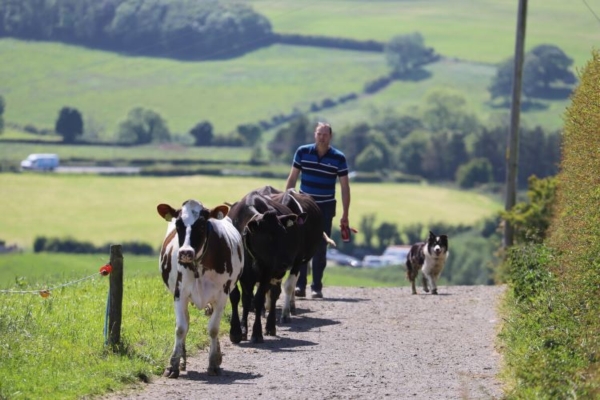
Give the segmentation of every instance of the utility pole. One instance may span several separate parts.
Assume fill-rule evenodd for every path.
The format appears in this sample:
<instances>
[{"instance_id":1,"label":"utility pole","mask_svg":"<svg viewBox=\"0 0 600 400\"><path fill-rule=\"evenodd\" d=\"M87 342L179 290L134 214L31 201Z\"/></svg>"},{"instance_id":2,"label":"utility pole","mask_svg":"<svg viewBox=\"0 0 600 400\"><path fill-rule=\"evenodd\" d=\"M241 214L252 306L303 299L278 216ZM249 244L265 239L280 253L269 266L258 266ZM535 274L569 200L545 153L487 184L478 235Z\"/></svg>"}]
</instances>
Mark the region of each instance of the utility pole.
<instances>
[{"instance_id":1,"label":"utility pole","mask_svg":"<svg viewBox=\"0 0 600 400\"><path fill-rule=\"evenodd\" d=\"M519 125L521 102L522 74L524 57L524 46L526 26L527 0L519 0L514 63L510 128L506 155L507 161L506 189L505 210L508 211L512 209L516 202L517 175L518 159ZM508 221L504 221L504 231L503 246L505 249L513 245L514 229Z\"/></svg>"}]
</instances>

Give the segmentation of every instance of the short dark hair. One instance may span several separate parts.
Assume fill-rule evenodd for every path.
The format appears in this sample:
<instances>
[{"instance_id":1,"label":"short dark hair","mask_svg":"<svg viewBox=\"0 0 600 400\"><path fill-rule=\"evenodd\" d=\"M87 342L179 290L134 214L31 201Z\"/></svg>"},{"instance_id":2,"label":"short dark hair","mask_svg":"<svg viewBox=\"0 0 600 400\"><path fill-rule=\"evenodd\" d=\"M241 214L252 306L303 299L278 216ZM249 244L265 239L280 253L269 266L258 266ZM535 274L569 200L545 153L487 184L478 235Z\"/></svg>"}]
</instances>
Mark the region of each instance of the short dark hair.
<instances>
[{"instance_id":1,"label":"short dark hair","mask_svg":"<svg viewBox=\"0 0 600 400\"><path fill-rule=\"evenodd\" d=\"M318 122L317 125L317 129L320 126L324 126L328 127L331 135L333 134L333 131L331 125L328 123L322 122Z\"/></svg>"}]
</instances>

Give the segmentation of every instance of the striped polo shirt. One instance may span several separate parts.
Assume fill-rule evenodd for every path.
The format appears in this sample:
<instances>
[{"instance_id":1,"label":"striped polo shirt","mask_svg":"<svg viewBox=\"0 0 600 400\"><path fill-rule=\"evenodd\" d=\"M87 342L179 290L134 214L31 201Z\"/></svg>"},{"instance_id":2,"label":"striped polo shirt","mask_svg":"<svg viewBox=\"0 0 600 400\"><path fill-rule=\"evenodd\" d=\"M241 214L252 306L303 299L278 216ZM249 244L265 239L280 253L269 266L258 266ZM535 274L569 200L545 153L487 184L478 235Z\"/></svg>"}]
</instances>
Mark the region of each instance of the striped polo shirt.
<instances>
[{"instance_id":1,"label":"striped polo shirt","mask_svg":"<svg viewBox=\"0 0 600 400\"><path fill-rule=\"evenodd\" d=\"M323 157L319 158L317 150L316 144L309 144L298 147L294 157L293 166L301 170L300 192L308 194L312 196L316 203L324 203L334 201L335 197L336 182L337 178L348 175L348 168L345 155L334 147L330 147L328 151Z\"/></svg>"}]
</instances>

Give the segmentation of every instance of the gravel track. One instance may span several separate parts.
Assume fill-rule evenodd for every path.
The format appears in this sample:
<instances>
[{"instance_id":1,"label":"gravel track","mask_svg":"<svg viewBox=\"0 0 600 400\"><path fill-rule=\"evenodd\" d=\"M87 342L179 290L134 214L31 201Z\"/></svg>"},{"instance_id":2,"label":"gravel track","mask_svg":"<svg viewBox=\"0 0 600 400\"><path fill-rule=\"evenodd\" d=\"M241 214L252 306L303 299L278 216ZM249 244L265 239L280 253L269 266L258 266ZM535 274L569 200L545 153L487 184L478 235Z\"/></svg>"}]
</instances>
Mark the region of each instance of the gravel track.
<instances>
[{"instance_id":1,"label":"gravel track","mask_svg":"<svg viewBox=\"0 0 600 400\"><path fill-rule=\"evenodd\" d=\"M441 286L439 296L425 294L411 295L409 287L385 288L352 288L324 287L324 299L298 299L297 304L298 312L289 325L278 324L276 337L265 336L265 343L256 345L245 342L234 346L226 336L220 341L223 353L222 376L207 376L208 351L188 355L187 371L176 380L156 376L151 383L103 398L148 400L161 399L311 399L502 399L502 387L497 377L501 360L494 346L498 324L497 303L504 291L505 286ZM189 329L207 329L197 325Z\"/></svg>"}]
</instances>

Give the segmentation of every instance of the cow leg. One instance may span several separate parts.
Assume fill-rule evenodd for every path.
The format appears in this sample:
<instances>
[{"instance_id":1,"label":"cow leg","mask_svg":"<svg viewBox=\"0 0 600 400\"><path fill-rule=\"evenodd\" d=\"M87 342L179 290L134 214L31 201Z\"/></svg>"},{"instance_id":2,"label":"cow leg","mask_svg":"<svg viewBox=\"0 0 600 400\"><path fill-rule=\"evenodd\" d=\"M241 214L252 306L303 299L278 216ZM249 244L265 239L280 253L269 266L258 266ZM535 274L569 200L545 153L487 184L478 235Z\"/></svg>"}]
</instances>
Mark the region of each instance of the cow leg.
<instances>
[{"instance_id":1,"label":"cow leg","mask_svg":"<svg viewBox=\"0 0 600 400\"><path fill-rule=\"evenodd\" d=\"M209 320L208 331L211 339L209 351L209 365L207 371L209 375L215 376L221 374L220 366L222 362L222 355L218 336L220 323L225 305L227 300L227 296L225 293L221 293L218 298L212 315Z\"/></svg>"},{"instance_id":2,"label":"cow leg","mask_svg":"<svg viewBox=\"0 0 600 400\"><path fill-rule=\"evenodd\" d=\"M254 308L252 304L253 300L253 284L249 284L246 282L240 282L241 287L242 291L242 311L241 326L242 340L248 340L248 317L250 310Z\"/></svg>"},{"instance_id":3,"label":"cow leg","mask_svg":"<svg viewBox=\"0 0 600 400\"><path fill-rule=\"evenodd\" d=\"M295 314L296 310L295 305L295 289L298 278L298 270L295 274L291 270L285 282L284 287L284 301L281 320L283 323L287 323L291 322L291 314Z\"/></svg>"},{"instance_id":4,"label":"cow leg","mask_svg":"<svg viewBox=\"0 0 600 400\"><path fill-rule=\"evenodd\" d=\"M269 336L276 336L276 302L280 295L281 291L281 281L271 285L269 292L270 292L270 306L267 317L265 334Z\"/></svg>"},{"instance_id":5,"label":"cow leg","mask_svg":"<svg viewBox=\"0 0 600 400\"><path fill-rule=\"evenodd\" d=\"M183 370L185 370L186 364L185 339L189 328L189 319L188 304L187 300L183 300L179 298L174 300L174 306L176 319L175 342L174 348L170 360L170 367L166 369L163 375L169 378L178 378L180 371L180 361L183 356Z\"/></svg>"},{"instance_id":6,"label":"cow leg","mask_svg":"<svg viewBox=\"0 0 600 400\"><path fill-rule=\"evenodd\" d=\"M258 286L256 292L254 296L255 320L254 321L252 334L250 339L252 343L263 343L264 341L262 330L261 314L264 307L265 301L265 293L268 286L267 282L261 283Z\"/></svg>"},{"instance_id":7,"label":"cow leg","mask_svg":"<svg viewBox=\"0 0 600 400\"><path fill-rule=\"evenodd\" d=\"M241 295L237 284L235 284L229 295L232 308L232 312L230 326L230 338L231 342L236 344L242 342L242 329L241 329L239 312L238 308L241 297Z\"/></svg>"}]
</instances>

